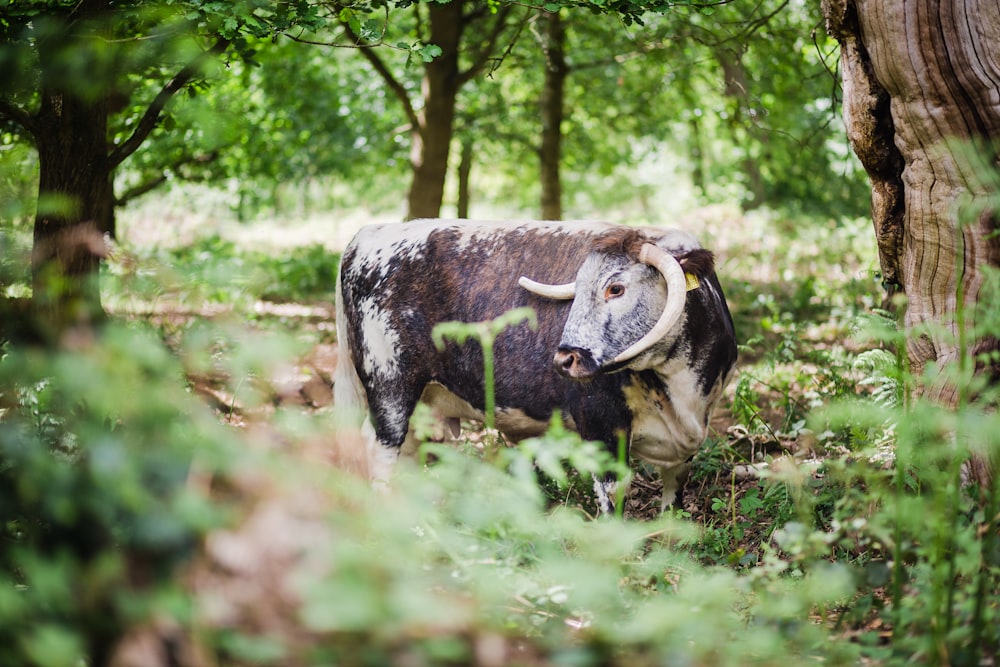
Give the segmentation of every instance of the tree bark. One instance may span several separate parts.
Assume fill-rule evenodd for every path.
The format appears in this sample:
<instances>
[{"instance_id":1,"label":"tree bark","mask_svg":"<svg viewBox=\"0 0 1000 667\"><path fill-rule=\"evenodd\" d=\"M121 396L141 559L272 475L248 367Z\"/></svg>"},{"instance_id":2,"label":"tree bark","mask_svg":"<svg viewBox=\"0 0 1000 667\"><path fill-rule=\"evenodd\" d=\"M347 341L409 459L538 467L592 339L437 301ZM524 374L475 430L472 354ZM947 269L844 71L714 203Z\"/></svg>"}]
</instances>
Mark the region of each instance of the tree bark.
<instances>
[{"instance_id":1,"label":"tree bark","mask_svg":"<svg viewBox=\"0 0 1000 667\"><path fill-rule=\"evenodd\" d=\"M541 218L548 220L562 220L561 202L562 198L560 168L562 154L562 122L564 114L564 97L565 85L569 72L565 57L565 29L559 12L542 13L545 26L542 46L545 62L545 75L540 101L541 123L540 170L541 190Z\"/></svg>"},{"instance_id":2,"label":"tree bark","mask_svg":"<svg viewBox=\"0 0 1000 667\"><path fill-rule=\"evenodd\" d=\"M904 159L895 143L895 128L889 93L876 78L868 51L861 37L856 8L846 0L832 0L824 4L828 30L840 43L842 76L844 95L844 117L851 146L868 174L871 184L871 211L879 257L883 285L886 289L886 307L891 299L902 287L899 267L904 219L904 187L902 178Z\"/></svg>"},{"instance_id":3,"label":"tree bark","mask_svg":"<svg viewBox=\"0 0 1000 667\"><path fill-rule=\"evenodd\" d=\"M742 62L743 48L720 47L715 49L715 57L723 72L724 86L724 96L730 100L731 104L728 124L733 138L737 145L744 143L749 147L753 142L749 140L754 130L753 119L750 115L752 102L746 68ZM742 207L746 212L760 208L767 199L764 179L756 159L746 151L742 164L746 180L747 195L742 203ZM762 136L760 141L766 144L766 136Z\"/></svg>"},{"instance_id":4,"label":"tree bark","mask_svg":"<svg viewBox=\"0 0 1000 667\"><path fill-rule=\"evenodd\" d=\"M975 370L997 379L999 366L985 354L1000 349L996 333L980 331L987 267L1000 266L1000 241L997 237L996 191L989 181L997 167L996 139L1000 138L1000 5L990 0L824 0L824 11L829 31L841 44L845 120L853 147L872 181L872 212L884 280L891 291L899 288L907 297L903 324L916 335L907 336L907 354L913 375L920 377L931 362L941 366L956 361L975 361ZM941 374L921 391L931 399L951 405L957 404L964 390Z\"/></svg>"},{"instance_id":5,"label":"tree bark","mask_svg":"<svg viewBox=\"0 0 1000 667\"><path fill-rule=\"evenodd\" d=\"M408 196L408 218L439 217L443 201L444 187L448 166L449 149L452 138L457 94L462 82L459 69L459 49L463 28L463 1L454 1L446 4L429 3L430 43L442 49L441 55L426 65L422 86L423 108L417 113L418 125L413 130L410 156L413 178Z\"/></svg>"},{"instance_id":6,"label":"tree bark","mask_svg":"<svg viewBox=\"0 0 1000 667\"><path fill-rule=\"evenodd\" d=\"M39 199L34 228L32 267L33 302L39 317L53 336L72 324L84 324L103 318L98 281L99 264L104 254L103 234L114 232L114 197L107 148L109 107L106 94L86 90L79 83L43 74L38 111L32 122L39 163ZM63 33L38 39L38 58L43 73L60 71L61 59L68 58L73 44L95 39L94 28L106 20L102 16L107 9L107 2L89 2L82 6L79 18L68 23Z\"/></svg>"},{"instance_id":7,"label":"tree bark","mask_svg":"<svg viewBox=\"0 0 1000 667\"><path fill-rule=\"evenodd\" d=\"M458 169L458 186L457 217L461 219L469 219L469 213L471 196L470 189L470 177L474 153L473 143L471 138L466 137L462 140L460 161Z\"/></svg>"}]
</instances>

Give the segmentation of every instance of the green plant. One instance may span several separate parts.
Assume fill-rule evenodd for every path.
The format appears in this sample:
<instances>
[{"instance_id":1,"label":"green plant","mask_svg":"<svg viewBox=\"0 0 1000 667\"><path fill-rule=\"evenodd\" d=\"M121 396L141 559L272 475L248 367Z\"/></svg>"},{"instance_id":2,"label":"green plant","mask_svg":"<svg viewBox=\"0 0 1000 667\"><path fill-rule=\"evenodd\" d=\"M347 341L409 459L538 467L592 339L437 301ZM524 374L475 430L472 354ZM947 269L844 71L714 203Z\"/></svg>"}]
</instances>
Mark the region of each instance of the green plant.
<instances>
[{"instance_id":1,"label":"green plant","mask_svg":"<svg viewBox=\"0 0 1000 667\"><path fill-rule=\"evenodd\" d=\"M534 329L537 325L534 309L525 307L512 310L491 321L473 323L453 322L443 322L436 325L432 331L432 338L436 347L440 350L444 349L446 339L451 339L460 345L470 338L475 339L482 349L484 369L484 404L485 424L488 429L493 429L495 424L494 369L494 360L493 349L496 338L507 327L527 320L529 328Z\"/></svg>"},{"instance_id":2,"label":"green plant","mask_svg":"<svg viewBox=\"0 0 1000 667\"><path fill-rule=\"evenodd\" d=\"M109 326L98 339L81 339L75 348L52 354L37 348L5 344L0 362L0 500L4 548L0 550L0 662L6 664L65 665L84 659L90 664L104 664L118 638L128 628L165 610L185 613L173 576L178 566L190 556L204 530L220 524L220 511L184 485L195 452L205 452L205 462L222 460L215 456L234 441L184 390L178 363L151 334L132 327Z\"/></svg>"},{"instance_id":3,"label":"green plant","mask_svg":"<svg viewBox=\"0 0 1000 667\"><path fill-rule=\"evenodd\" d=\"M285 254L277 256L257 252L252 254L252 260L263 275L262 282L261 298L274 301L295 301L325 299L332 302L339 265L339 254L333 253L324 246L319 243L295 249Z\"/></svg>"}]
</instances>

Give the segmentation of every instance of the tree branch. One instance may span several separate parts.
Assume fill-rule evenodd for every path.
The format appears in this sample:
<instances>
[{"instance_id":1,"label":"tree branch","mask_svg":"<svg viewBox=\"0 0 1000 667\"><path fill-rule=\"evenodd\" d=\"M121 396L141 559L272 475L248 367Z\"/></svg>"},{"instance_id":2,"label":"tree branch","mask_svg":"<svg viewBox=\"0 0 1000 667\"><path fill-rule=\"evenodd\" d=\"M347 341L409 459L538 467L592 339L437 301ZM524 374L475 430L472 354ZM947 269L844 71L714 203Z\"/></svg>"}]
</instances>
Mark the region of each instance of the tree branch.
<instances>
[{"instance_id":1,"label":"tree branch","mask_svg":"<svg viewBox=\"0 0 1000 667\"><path fill-rule=\"evenodd\" d=\"M156 126L161 114L169 100L191 80L199 71L204 63L208 60L222 54L230 45L231 40L224 38L219 38L211 48L203 52L177 73L159 92L148 107L131 135L114 149L109 157L110 167L114 168L121 164L125 159L137 150Z\"/></svg>"},{"instance_id":2,"label":"tree branch","mask_svg":"<svg viewBox=\"0 0 1000 667\"><path fill-rule=\"evenodd\" d=\"M132 200L155 189L167 181L170 172L177 173L180 168L188 164L206 164L218 158L218 151L213 151L209 153L181 157L165 166L159 175L129 189L120 196L115 198L114 206L120 207L125 205Z\"/></svg>"},{"instance_id":3,"label":"tree branch","mask_svg":"<svg viewBox=\"0 0 1000 667\"><path fill-rule=\"evenodd\" d=\"M342 21L344 31L354 43L361 46L360 51L370 64L382 78L390 90L403 105L404 112L412 127L419 131L420 127L419 118L413 106L406 88L401 84L374 50L363 45L362 40L351 28L347 22Z\"/></svg>"},{"instance_id":4,"label":"tree branch","mask_svg":"<svg viewBox=\"0 0 1000 667\"><path fill-rule=\"evenodd\" d=\"M459 74L459 87L473 78L483 70L488 62L494 59L492 55L498 41L506 26L506 20L511 11L511 5L504 5L497 13L490 33L482 45L472 57L472 62L468 68ZM522 22L501 59L509 54L522 31L526 22Z\"/></svg>"},{"instance_id":5,"label":"tree branch","mask_svg":"<svg viewBox=\"0 0 1000 667\"><path fill-rule=\"evenodd\" d=\"M0 121L7 121L19 126L33 136L35 136L37 131L37 124L33 116L23 109L0 98Z\"/></svg>"}]
</instances>

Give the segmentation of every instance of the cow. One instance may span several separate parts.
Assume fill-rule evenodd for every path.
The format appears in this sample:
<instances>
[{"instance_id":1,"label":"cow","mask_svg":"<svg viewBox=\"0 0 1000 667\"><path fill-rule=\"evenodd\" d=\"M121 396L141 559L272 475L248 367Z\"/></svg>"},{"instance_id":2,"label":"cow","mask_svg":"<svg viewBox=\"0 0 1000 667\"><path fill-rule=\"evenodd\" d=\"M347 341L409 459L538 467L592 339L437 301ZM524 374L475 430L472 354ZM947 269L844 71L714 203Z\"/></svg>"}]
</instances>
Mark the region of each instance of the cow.
<instances>
[{"instance_id":1,"label":"cow","mask_svg":"<svg viewBox=\"0 0 1000 667\"><path fill-rule=\"evenodd\" d=\"M555 412L585 440L603 442L614 455L624 441L630 454L655 466L663 482L662 509L674 505L689 461L706 437L710 415L734 371L737 353L733 322L714 269L714 256L685 231L662 228L640 228L602 222L426 220L363 227L343 251L337 280L336 321L340 353L334 380L335 406L365 414L362 430L368 443L369 473L375 485L386 484L401 451L410 455L418 445L408 422L420 400L444 420L484 420L484 360L479 344L470 342L437 348L431 334L436 324L448 321L477 322L491 320L517 307L531 307L538 316L535 329L523 322L500 333L494 342L496 428L513 442L545 433ZM611 475L593 480L599 510L611 513L617 480Z\"/></svg>"}]
</instances>

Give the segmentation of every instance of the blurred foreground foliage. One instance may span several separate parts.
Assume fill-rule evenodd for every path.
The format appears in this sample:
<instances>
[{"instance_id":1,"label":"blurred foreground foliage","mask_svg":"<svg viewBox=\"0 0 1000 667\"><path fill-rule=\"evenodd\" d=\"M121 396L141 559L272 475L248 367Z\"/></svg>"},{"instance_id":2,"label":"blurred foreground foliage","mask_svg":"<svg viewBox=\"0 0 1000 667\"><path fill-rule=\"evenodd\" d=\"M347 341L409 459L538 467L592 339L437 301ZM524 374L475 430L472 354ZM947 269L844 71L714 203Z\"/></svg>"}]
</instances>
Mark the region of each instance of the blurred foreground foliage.
<instances>
[{"instance_id":1,"label":"blurred foreground foliage","mask_svg":"<svg viewBox=\"0 0 1000 667\"><path fill-rule=\"evenodd\" d=\"M359 435L329 408L316 410L277 402L278 387L305 347L328 334L246 320L244 306L261 300L269 282L245 277L290 269L216 239L164 256L162 271L112 266L115 305L136 305L140 299L175 299L185 284L163 285L163 276L188 276L237 316L190 317L179 323L122 314L102 330L70 336L58 352L4 342L0 350L0 665L639 665L908 664L980 664L995 660L1000 639L1000 547L997 540L997 493L961 483L963 461L992 455L1000 435L993 388L972 377L967 359L953 370L970 397L953 411L902 398L927 380L905 374L893 351L905 339L890 314L848 304L862 295L856 280L842 290L808 284L807 273L782 277L780 289L764 289L757 275L734 280L734 305L744 313L744 362L728 403L732 423L714 434L696 460L684 509L658 518L591 519L588 470L615 464L561 428L516 450L473 438L457 448L430 444L420 464L402 465L391 493L375 495L357 473ZM322 293L336 259L306 248L298 265L307 287L288 296ZM243 404L243 422L197 398L200 380L214 376ZM986 297L982 322L989 327L1000 311ZM833 250L835 233L816 244L824 254ZM236 293L217 290L243 276ZM230 266L215 276L209 266Z\"/></svg>"},{"instance_id":2,"label":"blurred foreground foliage","mask_svg":"<svg viewBox=\"0 0 1000 667\"><path fill-rule=\"evenodd\" d=\"M3 473L4 541L0 617L2 663L44 665L105 664L126 631L151 633L164 641L190 643L192 652L229 664L511 664L507 662L597 664L655 663L684 656L692 663L768 664L785 655L851 654L851 646L835 650L822 626L808 621L809 610L845 600L850 590L848 570L834 563L795 578L765 575L748 578L731 571L704 569L682 545L696 539L692 527L669 516L653 522L591 521L581 511L549 506L526 454L504 449L504 465L494 465L449 448L438 448L430 471L405 471L390 497L373 496L359 479L300 455L302 443L322 432L303 415L290 415L267 437L225 427L187 393L177 360L141 326L115 326L53 357L7 345L0 368L5 389L0 446ZM165 637L153 621L164 617L176 625ZM330 431L327 445L335 450L338 434ZM721 630L733 641L716 641Z\"/></svg>"}]
</instances>

